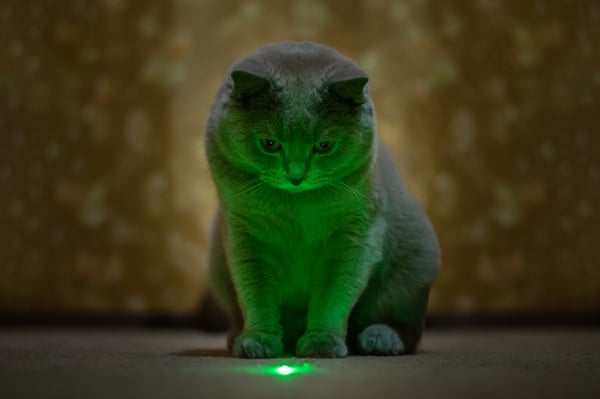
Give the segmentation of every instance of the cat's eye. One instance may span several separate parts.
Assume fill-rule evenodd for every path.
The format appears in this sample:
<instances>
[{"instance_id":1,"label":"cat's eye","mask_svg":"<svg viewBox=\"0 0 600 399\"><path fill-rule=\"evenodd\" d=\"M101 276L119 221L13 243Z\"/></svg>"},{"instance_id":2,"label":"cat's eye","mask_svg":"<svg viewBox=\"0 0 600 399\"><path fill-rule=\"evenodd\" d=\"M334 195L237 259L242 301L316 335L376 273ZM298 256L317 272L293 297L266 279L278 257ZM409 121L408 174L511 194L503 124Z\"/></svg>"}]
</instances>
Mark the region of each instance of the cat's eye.
<instances>
[{"instance_id":1,"label":"cat's eye","mask_svg":"<svg viewBox=\"0 0 600 399\"><path fill-rule=\"evenodd\" d=\"M327 153L331 151L333 147L333 143L329 141L321 141L314 147L314 151L318 153L323 154Z\"/></svg>"},{"instance_id":2,"label":"cat's eye","mask_svg":"<svg viewBox=\"0 0 600 399\"><path fill-rule=\"evenodd\" d=\"M267 152L272 153L279 151L281 149L281 145L277 140L266 138L268 139L262 139L261 141L261 145L263 149Z\"/></svg>"}]
</instances>

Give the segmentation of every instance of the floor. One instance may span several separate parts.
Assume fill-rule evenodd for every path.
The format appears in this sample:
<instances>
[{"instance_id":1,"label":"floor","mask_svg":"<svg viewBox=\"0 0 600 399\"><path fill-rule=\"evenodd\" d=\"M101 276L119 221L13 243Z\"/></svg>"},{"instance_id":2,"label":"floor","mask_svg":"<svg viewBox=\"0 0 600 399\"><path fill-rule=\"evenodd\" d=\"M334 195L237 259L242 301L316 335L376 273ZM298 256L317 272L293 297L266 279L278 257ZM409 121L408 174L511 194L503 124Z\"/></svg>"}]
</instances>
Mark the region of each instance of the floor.
<instances>
[{"instance_id":1,"label":"floor","mask_svg":"<svg viewBox=\"0 0 600 399\"><path fill-rule=\"evenodd\" d=\"M226 339L221 335L209 335L193 331L175 330L158 331L101 329L83 330L0 329L0 398L146 398L377 398L381 397L416 398L600 398L600 329L549 330L495 329L427 331L420 354L401 357L351 357L344 359L303 359L249 360L228 358L222 349Z\"/></svg>"}]
</instances>

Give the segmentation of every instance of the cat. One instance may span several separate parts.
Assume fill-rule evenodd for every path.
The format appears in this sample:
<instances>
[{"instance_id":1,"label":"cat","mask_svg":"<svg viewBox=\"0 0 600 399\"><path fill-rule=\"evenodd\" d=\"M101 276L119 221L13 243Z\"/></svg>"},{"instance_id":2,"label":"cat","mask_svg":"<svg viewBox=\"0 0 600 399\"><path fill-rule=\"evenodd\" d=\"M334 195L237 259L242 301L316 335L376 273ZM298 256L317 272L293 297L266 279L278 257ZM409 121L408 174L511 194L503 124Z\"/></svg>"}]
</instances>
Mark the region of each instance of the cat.
<instances>
[{"instance_id":1,"label":"cat","mask_svg":"<svg viewBox=\"0 0 600 399\"><path fill-rule=\"evenodd\" d=\"M268 358L292 355L299 357L343 357L349 354L396 355L414 353L422 334L430 288L441 262L438 242L432 226L423 210L403 185L393 159L377 137L373 103L369 96L367 75L352 61L331 48L310 42L286 42L263 47L234 63L217 95L206 126L205 147L210 171L217 188L220 205L212 229L209 262L213 293L230 316L232 327L227 346L234 357Z\"/></svg>"}]
</instances>

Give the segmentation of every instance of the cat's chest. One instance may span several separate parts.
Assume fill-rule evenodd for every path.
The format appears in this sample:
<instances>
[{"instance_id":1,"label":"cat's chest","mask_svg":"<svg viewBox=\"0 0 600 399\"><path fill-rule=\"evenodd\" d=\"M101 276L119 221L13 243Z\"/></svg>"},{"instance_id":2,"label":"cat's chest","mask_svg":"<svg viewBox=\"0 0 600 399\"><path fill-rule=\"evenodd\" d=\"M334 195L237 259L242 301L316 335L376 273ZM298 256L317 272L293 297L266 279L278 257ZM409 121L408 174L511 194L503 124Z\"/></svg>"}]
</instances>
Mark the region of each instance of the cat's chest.
<instances>
[{"instance_id":1,"label":"cat's chest","mask_svg":"<svg viewBox=\"0 0 600 399\"><path fill-rule=\"evenodd\" d=\"M297 241L291 246L273 248L277 261L278 274L280 278L282 299L283 303L289 306L300 308L307 306L313 287L317 280L319 273L319 269L323 269L326 265L329 255L326 251L326 244L323 242L308 240L305 242Z\"/></svg>"},{"instance_id":2,"label":"cat's chest","mask_svg":"<svg viewBox=\"0 0 600 399\"><path fill-rule=\"evenodd\" d=\"M321 246L339 231L343 216L339 215L315 211L311 212L299 212L289 211L267 216L263 216L261 222L255 224L256 228L254 234L264 243L274 248L279 248L290 254L300 255L304 254L307 255Z\"/></svg>"},{"instance_id":3,"label":"cat's chest","mask_svg":"<svg viewBox=\"0 0 600 399\"><path fill-rule=\"evenodd\" d=\"M330 252L332 241L336 241L337 237L340 233L339 229L340 217L332 217L316 213L312 215L288 215L287 217L268 220L255 233L261 236L261 240L268 249L273 260L282 284L282 289L286 302L296 305L301 305L309 295L318 268L322 267L332 256Z\"/></svg>"},{"instance_id":4,"label":"cat's chest","mask_svg":"<svg viewBox=\"0 0 600 399\"><path fill-rule=\"evenodd\" d=\"M280 282L284 302L293 307L301 307L306 305L316 279L325 277L323 271L330 269L327 263L340 261L340 254L347 246L356 246L357 242L367 237L370 224L368 214L360 205L349 201L340 202L326 201L311 201L310 203L282 204L274 208L265 209L261 207L254 207L250 213L245 213L245 225L251 236L255 237L267 255L269 262Z\"/></svg>"}]
</instances>

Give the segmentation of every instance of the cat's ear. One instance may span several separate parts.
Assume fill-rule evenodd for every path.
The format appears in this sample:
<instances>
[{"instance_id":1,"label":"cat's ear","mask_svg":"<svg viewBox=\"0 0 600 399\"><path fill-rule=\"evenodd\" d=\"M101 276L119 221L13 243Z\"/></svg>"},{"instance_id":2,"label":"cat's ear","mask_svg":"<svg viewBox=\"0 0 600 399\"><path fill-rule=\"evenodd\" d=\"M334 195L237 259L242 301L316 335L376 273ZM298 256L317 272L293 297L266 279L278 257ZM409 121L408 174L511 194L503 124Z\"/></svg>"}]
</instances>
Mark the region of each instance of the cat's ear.
<instances>
[{"instance_id":1,"label":"cat's ear","mask_svg":"<svg viewBox=\"0 0 600 399\"><path fill-rule=\"evenodd\" d=\"M231 92L231 96L239 99L251 96L267 90L269 86L269 82L264 78L245 71L235 70L230 74L233 81L233 87Z\"/></svg>"},{"instance_id":2,"label":"cat's ear","mask_svg":"<svg viewBox=\"0 0 600 399\"><path fill-rule=\"evenodd\" d=\"M330 92L334 93L343 99L355 104L361 104L365 102L365 98L364 89L368 81L368 77L357 77L338 81L332 83L329 87Z\"/></svg>"}]
</instances>

